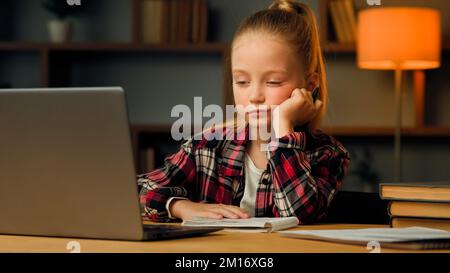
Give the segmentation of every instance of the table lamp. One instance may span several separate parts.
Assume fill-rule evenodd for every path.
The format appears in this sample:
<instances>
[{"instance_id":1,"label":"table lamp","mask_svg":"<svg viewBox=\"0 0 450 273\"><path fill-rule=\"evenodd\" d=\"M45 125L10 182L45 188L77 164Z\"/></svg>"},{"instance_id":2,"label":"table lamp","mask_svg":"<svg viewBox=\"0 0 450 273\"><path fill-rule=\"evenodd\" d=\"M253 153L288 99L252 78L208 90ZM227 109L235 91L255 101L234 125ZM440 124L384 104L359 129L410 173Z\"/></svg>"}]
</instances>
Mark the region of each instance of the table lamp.
<instances>
[{"instance_id":1,"label":"table lamp","mask_svg":"<svg viewBox=\"0 0 450 273\"><path fill-rule=\"evenodd\" d=\"M394 159L394 174L396 182L401 182L401 139L403 72L405 70L421 70L437 68L440 66L441 50L441 36L440 15L439 11L430 8L414 7L386 7L381 8L371 8L360 11L358 15L357 50L357 66L362 69L385 70L395 70L395 136Z\"/></svg>"}]
</instances>

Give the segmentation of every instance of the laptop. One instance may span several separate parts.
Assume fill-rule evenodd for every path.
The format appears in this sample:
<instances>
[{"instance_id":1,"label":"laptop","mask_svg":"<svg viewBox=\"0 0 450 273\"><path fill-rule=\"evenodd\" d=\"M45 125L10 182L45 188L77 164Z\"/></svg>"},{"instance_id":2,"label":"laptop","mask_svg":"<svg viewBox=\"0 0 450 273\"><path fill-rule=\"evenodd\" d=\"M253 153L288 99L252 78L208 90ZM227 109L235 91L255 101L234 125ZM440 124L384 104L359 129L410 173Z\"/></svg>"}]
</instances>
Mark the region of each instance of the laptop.
<instances>
[{"instance_id":1,"label":"laptop","mask_svg":"<svg viewBox=\"0 0 450 273\"><path fill-rule=\"evenodd\" d=\"M195 228L160 224L154 225L143 225L138 196L138 190L124 89L118 87L95 88L0 89L0 234L123 240L149 240L173 238L200 235L221 230L217 228Z\"/></svg>"}]
</instances>

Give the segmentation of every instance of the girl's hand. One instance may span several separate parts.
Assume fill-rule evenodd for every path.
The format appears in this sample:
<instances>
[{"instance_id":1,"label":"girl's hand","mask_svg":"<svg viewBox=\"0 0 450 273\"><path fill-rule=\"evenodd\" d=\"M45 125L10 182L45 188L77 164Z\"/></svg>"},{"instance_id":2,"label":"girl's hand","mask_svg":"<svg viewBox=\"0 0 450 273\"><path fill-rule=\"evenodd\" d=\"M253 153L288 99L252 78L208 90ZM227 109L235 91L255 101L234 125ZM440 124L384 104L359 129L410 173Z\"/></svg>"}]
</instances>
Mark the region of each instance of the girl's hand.
<instances>
[{"instance_id":1,"label":"girl's hand","mask_svg":"<svg viewBox=\"0 0 450 273\"><path fill-rule=\"evenodd\" d=\"M173 200L170 205L169 209L173 217L179 218L184 221L189 220L196 216L209 218L216 219L229 218L233 219L244 218L250 218L248 212L241 208L235 206L219 204L215 204L197 203L187 200Z\"/></svg>"},{"instance_id":2,"label":"girl's hand","mask_svg":"<svg viewBox=\"0 0 450 273\"><path fill-rule=\"evenodd\" d=\"M306 91L306 89L295 89L292 93L290 98L285 101L279 105L276 109L274 113L274 123L273 127L275 131L275 135L279 138L284 136L294 131L294 127L303 125L310 121L319 113L323 103L318 98L314 103L311 92Z\"/></svg>"}]
</instances>

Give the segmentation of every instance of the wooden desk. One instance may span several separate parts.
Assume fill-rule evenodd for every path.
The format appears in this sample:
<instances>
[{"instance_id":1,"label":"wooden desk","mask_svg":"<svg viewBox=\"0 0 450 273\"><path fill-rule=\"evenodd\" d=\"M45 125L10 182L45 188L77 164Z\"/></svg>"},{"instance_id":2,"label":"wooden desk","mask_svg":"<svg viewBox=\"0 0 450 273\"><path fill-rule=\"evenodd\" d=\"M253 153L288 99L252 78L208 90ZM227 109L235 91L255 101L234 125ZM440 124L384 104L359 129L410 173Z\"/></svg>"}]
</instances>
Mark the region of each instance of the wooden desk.
<instances>
[{"instance_id":1,"label":"wooden desk","mask_svg":"<svg viewBox=\"0 0 450 273\"><path fill-rule=\"evenodd\" d=\"M369 253L365 246L359 246L289 238L286 238L276 233L238 233L234 232L220 231L206 236L162 241L142 242L114 241L58 238L17 236L4 236L0 235L0 252L70 252L66 248L68 242L73 241L79 242L81 246L81 252L87 253L96 252L105 252L110 253L119 252L143 253L141 252L176 253L237 253L315 253L329 253L356 252ZM321 224L321 225L300 226L296 229L343 229L356 228L387 227L379 225ZM382 248L380 252L414 252L410 251ZM450 250L436 250L434 251L423 251L426 252L450 252Z\"/></svg>"}]
</instances>

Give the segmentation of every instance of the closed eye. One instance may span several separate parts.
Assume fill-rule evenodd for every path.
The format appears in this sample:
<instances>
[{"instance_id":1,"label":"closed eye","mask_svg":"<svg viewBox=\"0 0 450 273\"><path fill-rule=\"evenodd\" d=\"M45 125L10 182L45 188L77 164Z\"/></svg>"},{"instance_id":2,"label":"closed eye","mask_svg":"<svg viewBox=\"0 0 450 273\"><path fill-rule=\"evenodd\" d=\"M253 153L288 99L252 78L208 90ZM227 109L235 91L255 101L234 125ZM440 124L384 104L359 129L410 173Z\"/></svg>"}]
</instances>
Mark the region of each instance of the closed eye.
<instances>
[{"instance_id":1,"label":"closed eye","mask_svg":"<svg viewBox=\"0 0 450 273\"><path fill-rule=\"evenodd\" d=\"M249 81L236 81L235 84L238 85L244 85L249 84Z\"/></svg>"},{"instance_id":2,"label":"closed eye","mask_svg":"<svg viewBox=\"0 0 450 273\"><path fill-rule=\"evenodd\" d=\"M280 81L271 81L267 82L267 85L274 86L278 86L282 84L282 82Z\"/></svg>"}]
</instances>

